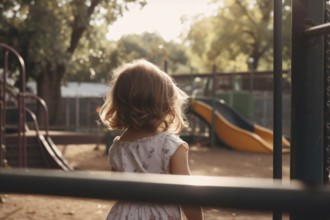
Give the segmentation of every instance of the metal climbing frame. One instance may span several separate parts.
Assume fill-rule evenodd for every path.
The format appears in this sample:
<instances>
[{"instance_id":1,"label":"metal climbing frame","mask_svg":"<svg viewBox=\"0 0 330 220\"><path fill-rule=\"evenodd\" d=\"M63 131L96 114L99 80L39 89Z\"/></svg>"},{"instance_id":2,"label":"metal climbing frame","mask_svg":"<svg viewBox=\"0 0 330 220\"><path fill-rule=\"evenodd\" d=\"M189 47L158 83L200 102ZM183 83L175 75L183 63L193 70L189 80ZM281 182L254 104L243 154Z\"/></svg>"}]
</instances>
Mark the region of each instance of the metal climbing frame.
<instances>
[{"instance_id":1,"label":"metal climbing frame","mask_svg":"<svg viewBox=\"0 0 330 220\"><path fill-rule=\"evenodd\" d=\"M6 152L5 145L5 141L4 134L5 136L6 113L6 83L9 73L9 57L14 56L18 60L19 66L21 72L19 80L19 94L17 95L18 105L18 114L19 120L17 136L18 134L19 152L18 150L19 161L19 166L23 168L26 164L26 140L24 124L25 120L25 99L24 95L26 90L25 68L25 64L23 59L18 53L18 52L11 47L5 44L0 43L0 50L2 54L3 61L0 67L3 68L0 77L0 82L1 86L0 93L0 111L1 115L0 126L1 127L0 132L0 147L1 145L0 154L0 169L6 166L5 153Z\"/></svg>"}]
</instances>

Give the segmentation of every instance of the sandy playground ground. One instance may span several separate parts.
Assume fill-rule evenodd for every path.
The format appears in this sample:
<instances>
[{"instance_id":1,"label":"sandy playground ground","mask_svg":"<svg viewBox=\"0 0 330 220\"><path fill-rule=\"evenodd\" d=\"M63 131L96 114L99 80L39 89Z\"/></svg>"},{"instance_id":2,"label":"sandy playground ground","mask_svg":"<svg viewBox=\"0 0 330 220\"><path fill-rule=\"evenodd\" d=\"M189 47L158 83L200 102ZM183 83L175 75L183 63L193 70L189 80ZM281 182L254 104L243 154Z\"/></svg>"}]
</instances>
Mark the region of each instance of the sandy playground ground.
<instances>
[{"instance_id":1,"label":"sandy playground ground","mask_svg":"<svg viewBox=\"0 0 330 220\"><path fill-rule=\"evenodd\" d=\"M80 199L64 197L10 194L0 195L0 220L44 220L48 219L53 220L100 220L105 219L108 211L114 203L114 201L109 201L90 199ZM240 152L224 148L216 147L211 148L197 145L193 145L190 149L190 163L192 175L228 176L241 177L251 177L272 178L272 166L273 160L272 155L254 153ZM65 146L58 146L62 151L65 157L76 170L100 170L104 171L109 170L107 158L104 152L104 146L100 145L97 149L95 145L69 145ZM232 210L217 208L209 208L205 207L204 212L205 220L272 220L272 214L261 212L250 212L239 210ZM283 154L283 173L284 179L289 178L289 154ZM289 219L286 215L282 219Z\"/></svg>"}]
</instances>

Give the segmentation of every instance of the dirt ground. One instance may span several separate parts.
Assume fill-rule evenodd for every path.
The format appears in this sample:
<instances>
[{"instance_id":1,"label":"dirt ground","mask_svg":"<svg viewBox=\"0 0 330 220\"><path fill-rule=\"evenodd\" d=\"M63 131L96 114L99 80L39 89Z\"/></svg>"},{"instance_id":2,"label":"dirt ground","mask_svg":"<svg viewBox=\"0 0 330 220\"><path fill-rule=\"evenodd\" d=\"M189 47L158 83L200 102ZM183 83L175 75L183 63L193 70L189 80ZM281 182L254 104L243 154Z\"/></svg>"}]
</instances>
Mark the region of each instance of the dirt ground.
<instances>
[{"instance_id":1,"label":"dirt ground","mask_svg":"<svg viewBox=\"0 0 330 220\"><path fill-rule=\"evenodd\" d=\"M0 197L0 220L39 220L43 219L58 220L76 220L80 219L89 220L100 220L105 219L108 211L114 203L114 201L109 201L89 199L80 199L63 197L27 195L9 194L2 194ZM190 163L192 175L228 176L241 177L251 177L272 178L272 166L273 160L272 155L254 153L240 152L224 148L216 147L205 147L197 145L193 145L190 149ZM104 152L104 146L86 145L69 145L65 146L58 146L63 153L65 157L76 170L109 170L107 158ZM205 220L268 220L272 219L272 213L254 212L250 212L239 210L232 210L217 208L209 208L205 207L204 212ZM289 154L283 154L283 173L284 179L289 179ZM283 220L288 218L284 215Z\"/></svg>"}]
</instances>

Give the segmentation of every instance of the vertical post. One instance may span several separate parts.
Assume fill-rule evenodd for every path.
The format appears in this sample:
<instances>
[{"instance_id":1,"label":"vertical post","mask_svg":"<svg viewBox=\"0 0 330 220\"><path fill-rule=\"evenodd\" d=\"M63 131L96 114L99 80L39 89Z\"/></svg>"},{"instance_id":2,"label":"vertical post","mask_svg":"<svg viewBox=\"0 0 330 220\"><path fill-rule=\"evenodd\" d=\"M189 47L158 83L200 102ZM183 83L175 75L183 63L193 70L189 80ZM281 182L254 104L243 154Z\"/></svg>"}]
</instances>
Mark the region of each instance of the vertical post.
<instances>
[{"instance_id":1,"label":"vertical post","mask_svg":"<svg viewBox=\"0 0 330 220\"><path fill-rule=\"evenodd\" d=\"M25 103L26 83L26 73L25 64L23 59L19 54L15 55L19 58L20 62L21 69L20 78L20 92L18 96L20 108L19 109L19 113L20 117L19 122L20 126L19 130L21 141L22 139L21 145L22 143L23 157L23 167L27 167L27 145L25 125L26 123Z\"/></svg>"},{"instance_id":2,"label":"vertical post","mask_svg":"<svg viewBox=\"0 0 330 220\"><path fill-rule=\"evenodd\" d=\"M216 98L217 83L216 70L216 66L214 63L212 66L212 100L212 113L211 130L211 147L214 147L215 143L215 122L216 118L215 116Z\"/></svg>"},{"instance_id":3,"label":"vertical post","mask_svg":"<svg viewBox=\"0 0 330 220\"><path fill-rule=\"evenodd\" d=\"M70 126L70 99L71 98L67 97L66 96L65 101L66 117L65 116L66 125L65 130L69 130L71 129Z\"/></svg>"},{"instance_id":4,"label":"vertical post","mask_svg":"<svg viewBox=\"0 0 330 220\"><path fill-rule=\"evenodd\" d=\"M250 119L252 123L254 120L254 98L253 94L254 86L254 82L255 64L254 59L253 57L249 57L248 60L250 75L250 83L249 87L250 97L250 104L249 108L250 114Z\"/></svg>"},{"instance_id":5,"label":"vertical post","mask_svg":"<svg viewBox=\"0 0 330 220\"><path fill-rule=\"evenodd\" d=\"M75 119L75 131L78 131L79 130L80 122L80 97L78 96L76 96L75 103L75 111L76 109L75 116L76 116Z\"/></svg>"},{"instance_id":6,"label":"vertical post","mask_svg":"<svg viewBox=\"0 0 330 220\"><path fill-rule=\"evenodd\" d=\"M325 56L324 60L325 64L324 65L325 69L324 74L324 170L323 174L324 178L323 180L325 184L329 184L329 178L330 146L330 34L326 34L325 37ZM330 22L330 10L326 8L325 17L326 22Z\"/></svg>"},{"instance_id":7,"label":"vertical post","mask_svg":"<svg viewBox=\"0 0 330 220\"><path fill-rule=\"evenodd\" d=\"M166 72L167 74L168 68L168 52L166 48L163 44L161 44L157 47L162 50L163 50L163 64L164 72Z\"/></svg>"},{"instance_id":8,"label":"vertical post","mask_svg":"<svg viewBox=\"0 0 330 220\"><path fill-rule=\"evenodd\" d=\"M3 64L3 68L1 76L1 82L2 80L0 91L0 117L0 124L1 128L0 135L0 169L4 167L5 167L6 163L5 162L5 154L6 150L5 145L5 135L6 113L6 100L5 96L6 92L6 73L8 58L8 51L3 48L3 59L4 57Z\"/></svg>"},{"instance_id":9,"label":"vertical post","mask_svg":"<svg viewBox=\"0 0 330 220\"><path fill-rule=\"evenodd\" d=\"M292 9L292 104L291 147L291 178L300 180L308 184L315 185L323 184L323 140L324 136L323 127L323 113L324 75L324 45L323 36L308 38L304 37L304 30L311 26L324 23L325 0L293 0ZM303 213L290 213L290 219L323 219L307 215Z\"/></svg>"},{"instance_id":10,"label":"vertical post","mask_svg":"<svg viewBox=\"0 0 330 220\"><path fill-rule=\"evenodd\" d=\"M169 73L167 72L168 70L168 60L166 57L164 60L164 72Z\"/></svg>"},{"instance_id":11,"label":"vertical post","mask_svg":"<svg viewBox=\"0 0 330 220\"><path fill-rule=\"evenodd\" d=\"M275 1L274 2L274 60L273 64L274 72L274 99L273 97L274 103L274 114L273 118L274 122L274 142L273 146L274 150L273 157L273 178L278 179L282 179L282 39L282 1Z\"/></svg>"},{"instance_id":12,"label":"vertical post","mask_svg":"<svg viewBox=\"0 0 330 220\"><path fill-rule=\"evenodd\" d=\"M5 139L4 133L4 129L5 129L3 125L4 120L5 120L3 112L5 111L4 106L4 104L1 98L0 100L0 133L0 169L4 167L5 167L5 142L4 137ZM1 91L0 92L0 98L2 95L2 91ZM1 87L0 90L3 90L2 89Z\"/></svg>"},{"instance_id":13,"label":"vertical post","mask_svg":"<svg viewBox=\"0 0 330 220\"><path fill-rule=\"evenodd\" d=\"M91 126L91 122L90 124L92 115L91 112L91 104L90 99L85 98L84 101L87 102L87 115L86 120L87 118L87 126L90 133L92 129ZM93 115L94 117L95 112L93 111L94 114Z\"/></svg>"},{"instance_id":14,"label":"vertical post","mask_svg":"<svg viewBox=\"0 0 330 220\"><path fill-rule=\"evenodd\" d=\"M273 53L274 59L273 63L274 75L273 80L274 78L273 110L273 128L274 132L273 147L273 179L282 179L282 0L274 0L274 18L273 23L274 33L273 38L274 42L273 47ZM273 211L273 220L282 220L282 213L278 211Z\"/></svg>"},{"instance_id":15,"label":"vertical post","mask_svg":"<svg viewBox=\"0 0 330 220\"><path fill-rule=\"evenodd\" d=\"M18 154L19 166L22 167L26 167L27 163L27 156L25 126L25 101L26 83L26 79L25 72L26 74L25 64L23 58L18 54L16 50L5 44L0 43L0 47L4 48L4 71L3 76L4 84L3 91L5 94L5 86L8 70L8 60L9 52L10 52L17 58L20 65L20 73L19 84L20 82L19 89L20 91L17 97L19 117L18 130L17 136L18 140L18 149L19 147ZM4 112L6 107L5 102L5 98L4 96L3 106L3 110ZM5 118L5 112L3 117ZM2 120L1 123L5 123Z\"/></svg>"},{"instance_id":16,"label":"vertical post","mask_svg":"<svg viewBox=\"0 0 330 220\"><path fill-rule=\"evenodd\" d=\"M252 97L253 90L254 78L253 79L254 75L254 59L253 57L249 57L248 59L248 63L250 75L250 81L249 90ZM275 30L274 31L275 33Z\"/></svg>"}]
</instances>

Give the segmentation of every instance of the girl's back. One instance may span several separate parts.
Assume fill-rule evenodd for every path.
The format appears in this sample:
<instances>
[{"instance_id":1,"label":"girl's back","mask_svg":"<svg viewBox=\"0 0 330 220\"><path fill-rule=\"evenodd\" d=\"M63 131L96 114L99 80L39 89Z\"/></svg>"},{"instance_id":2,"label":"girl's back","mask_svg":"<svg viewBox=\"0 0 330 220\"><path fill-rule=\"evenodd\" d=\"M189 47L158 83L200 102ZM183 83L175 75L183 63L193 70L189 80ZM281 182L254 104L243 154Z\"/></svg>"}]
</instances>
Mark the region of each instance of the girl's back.
<instances>
[{"instance_id":1,"label":"girl's back","mask_svg":"<svg viewBox=\"0 0 330 220\"><path fill-rule=\"evenodd\" d=\"M109 158L113 171L122 172L129 172L163 174L190 175L188 156L188 145L175 134L180 132L184 128L188 126L187 120L184 114L186 106L188 102L188 95L178 87L170 76L151 63L145 60L137 60L120 67L113 72L113 78L112 82L113 86L107 95L106 99L100 110L100 117L103 123L111 130L119 130L123 131L123 135L115 139L109 151ZM181 219L180 207L179 205L146 204L139 204L122 202L118 202L111 210L107 218L113 220L148 219L177 220ZM187 219L202 220L203 217L201 208L193 208L185 206L181 206L181 208L186 215Z\"/></svg>"},{"instance_id":2,"label":"girl's back","mask_svg":"<svg viewBox=\"0 0 330 220\"><path fill-rule=\"evenodd\" d=\"M184 144L185 142L175 135L163 132L150 136L141 138L134 141L122 141L119 136L115 140L109 151L109 159L113 170L120 172L151 173L160 174L170 174L170 161L172 156L176 151L180 145ZM109 214L107 219L115 220L118 219L169 219L174 220L181 219L181 215L179 205L145 204L141 204L121 202L117 202Z\"/></svg>"}]
</instances>

